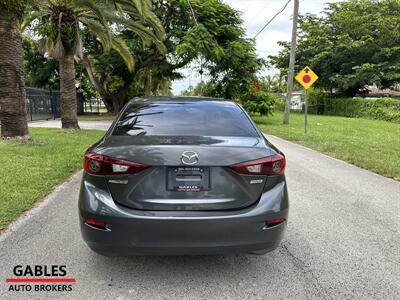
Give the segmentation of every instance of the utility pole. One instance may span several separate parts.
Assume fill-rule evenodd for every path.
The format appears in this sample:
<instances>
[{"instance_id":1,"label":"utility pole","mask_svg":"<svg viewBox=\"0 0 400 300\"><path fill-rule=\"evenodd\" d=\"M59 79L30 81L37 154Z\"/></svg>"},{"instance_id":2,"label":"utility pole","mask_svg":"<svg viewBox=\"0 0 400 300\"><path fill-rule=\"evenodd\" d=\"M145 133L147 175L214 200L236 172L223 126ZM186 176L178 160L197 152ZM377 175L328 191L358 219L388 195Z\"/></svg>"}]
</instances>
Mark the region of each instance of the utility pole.
<instances>
[{"instance_id":1,"label":"utility pole","mask_svg":"<svg viewBox=\"0 0 400 300\"><path fill-rule=\"evenodd\" d=\"M291 45L290 58L288 75L287 84L287 95L285 105L284 119L283 122L285 124L289 124L290 111L291 105L291 101L293 90L294 68L295 60L295 56L297 44L297 28L298 24L299 4L299 0L294 0L294 10L293 17L292 34Z\"/></svg>"},{"instance_id":2,"label":"utility pole","mask_svg":"<svg viewBox=\"0 0 400 300\"><path fill-rule=\"evenodd\" d=\"M199 70L201 80L200 85L200 96L203 96L203 73L204 75L203 66L203 58L201 55L200 60L200 72Z\"/></svg>"}]
</instances>

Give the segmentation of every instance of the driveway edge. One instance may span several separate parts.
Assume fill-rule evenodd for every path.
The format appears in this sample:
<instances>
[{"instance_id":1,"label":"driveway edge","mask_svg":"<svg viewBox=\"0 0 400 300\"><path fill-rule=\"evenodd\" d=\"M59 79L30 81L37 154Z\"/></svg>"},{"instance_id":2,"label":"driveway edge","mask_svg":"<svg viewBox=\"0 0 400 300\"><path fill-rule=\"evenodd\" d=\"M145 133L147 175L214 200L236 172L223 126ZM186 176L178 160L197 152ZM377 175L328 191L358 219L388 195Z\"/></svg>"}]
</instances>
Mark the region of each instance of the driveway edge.
<instances>
[{"instance_id":1,"label":"driveway edge","mask_svg":"<svg viewBox=\"0 0 400 300\"><path fill-rule=\"evenodd\" d=\"M49 205L51 202L56 200L59 193L72 181L81 175L82 171L81 169L70 176L64 181L53 188L47 196L41 199L34 203L32 207L26 211L15 220L10 223L6 228L0 231L0 243L4 241L10 235L21 227L29 220L39 212Z\"/></svg>"}]
</instances>

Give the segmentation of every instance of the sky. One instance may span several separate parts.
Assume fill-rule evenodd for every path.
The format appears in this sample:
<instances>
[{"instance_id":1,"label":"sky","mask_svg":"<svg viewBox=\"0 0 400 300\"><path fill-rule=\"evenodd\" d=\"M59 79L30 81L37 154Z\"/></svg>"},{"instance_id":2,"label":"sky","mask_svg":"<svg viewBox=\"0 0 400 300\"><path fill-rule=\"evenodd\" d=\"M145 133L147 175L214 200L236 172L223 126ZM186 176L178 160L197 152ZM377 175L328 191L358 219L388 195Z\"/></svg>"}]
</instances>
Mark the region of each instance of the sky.
<instances>
[{"instance_id":1,"label":"sky","mask_svg":"<svg viewBox=\"0 0 400 300\"><path fill-rule=\"evenodd\" d=\"M242 13L242 17L247 32L247 36L253 38L256 34L285 4L288 0L223 0L223 1ZM260 57L267 58L268 55L273 55L278 53L280 49L277 43L279 41L290 41L291 37L291 27L292 29L291 19L293 12L293 0L287 7L257 38L257 52ZM181 91L187 89L189 85L195 85L201 81L197 72L189 68L182 71L186 78L173 82L173 93L178 96ZM300 14L309 13L320 14L323 10L326 2L337 2L340 0L300 0Z\"/></svg>"}]
</instances>

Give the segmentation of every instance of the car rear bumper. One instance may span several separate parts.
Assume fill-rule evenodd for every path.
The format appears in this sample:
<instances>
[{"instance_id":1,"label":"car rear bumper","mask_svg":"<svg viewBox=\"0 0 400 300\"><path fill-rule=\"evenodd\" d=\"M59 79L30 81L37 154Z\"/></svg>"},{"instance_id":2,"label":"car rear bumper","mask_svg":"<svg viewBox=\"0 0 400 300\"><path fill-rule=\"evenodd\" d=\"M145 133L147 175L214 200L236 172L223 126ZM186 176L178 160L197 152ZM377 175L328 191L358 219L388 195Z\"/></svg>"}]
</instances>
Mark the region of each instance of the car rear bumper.
<instances>
[{"instance_id":1,"label":"car rear bumper","mask_svg":"<svg viewBox=\"0 0 400 300\"><path fill-rule=\"evenodd\" d=\"M272 227L267 227L264 222L271 219L282 218L287 220L288 214L288 200L285 182L279 183L272 189L264 193L259 201L252 206L244 209L228 211L147 211L135 210L120 206L115 203L108 192L84 180L83 179L79 203L81 232L84 240L92 250L104 255L188 255L248 252L265 253L273 250L278 247L286 227L286 222ZM102 230L89 226L84 223L88 219L106 221L108 230Z\"/></svg>"}]
</instances>

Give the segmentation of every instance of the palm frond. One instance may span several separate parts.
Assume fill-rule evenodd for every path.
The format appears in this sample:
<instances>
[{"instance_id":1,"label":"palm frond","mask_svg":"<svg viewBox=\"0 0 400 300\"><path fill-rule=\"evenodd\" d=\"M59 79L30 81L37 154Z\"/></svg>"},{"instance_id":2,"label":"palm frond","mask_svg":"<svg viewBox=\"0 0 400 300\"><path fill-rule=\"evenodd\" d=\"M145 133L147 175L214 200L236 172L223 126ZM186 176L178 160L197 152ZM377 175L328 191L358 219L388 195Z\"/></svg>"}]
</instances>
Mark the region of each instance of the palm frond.
<instances>
[{"instance_id":1,"label":"palm frond","mask_svg":"<svg viewBox=\"0 0 400 300\"><path fill-rule=\"evenodd\" d=\"M59 59L63 57L65 53L65 49L63 45L62 40L60 35L59 34L54 45L54 48L52 52L50 53L49 51L49 55L56 59Z\"/></svg>"},{"instance_id":2,"label":"palm frond","mask_svg":"<svg viewBox=\"0 0 400 300\"><path fill-rule=\"evenodd\" d=\"M54 44L53 40L50 39L45 37L45 38L40 39L38 42L38 50L40 54L45 55L46 53L49 54L50 57L54 49Z\"/></svg>"},{"instance_id":3,"label":"palm frond","mask_svg":"<svg viewBox=\"0 0 400 300\"><path fill-rule=\"evenodd\" d=\"M82 60L84 56L83 49L83 45L82 40L80 36L79 32L78 30L78 35L75 44L75 50L74 48L75 55L77 59L77 61L81 61Z\"/></svg>"},{"instance_id":4,"label":"palm frond","mask_svg":"<svg viewBox=\"0 0 400 300\"><path fill-rule=\"evenodd\" d=\"M85 27L101 44L105 52L113 48L118 52L125 62L129 70L132 70L134 66L134 60L127 45L121 38L116 38L117 35L126 30L134 33L147 45L153 43L161 54L166 54L166 48L163 42L165 38L165 32L161 23L152 10L152 4L151 0L40 0L38 5L32 12L27 15L23 23L24 27L28 26L33 20L42 20L38 23L46 24L48 20L42 18L48 15L51 16L50 20L52 23L51 32L45 34L45 38L40 41L41 51L47 53L55 58L60 58L66 51L74 53L78 61L83 57L83 48L82 41L80 37L80 25ZM76 28L71 26L76 26L77 35L70 34ZM54 24L57 20L59 24ZM47 28L43 31L48 32Z\"/></svg>"},{"instance_id":5,"label":"palm frond","mask_svg":"<svg viewBox=\"0 0 400 300\"><path fill-rule=\"evenodd\" d=\"M48 15L49 15L50 12L47 10L40 10L38 11L33 11L27 14L24 18L21 24L21 29L22 31L26 29L26 27L30 25L34 20L43 18L44 17Z\"/></svg>"},{"instance_id":6,"label":"palm frond","mask_svg":"<svg viewBox=\"0 0 400 300\"><path fill-rule=\"evenodd\" d=\"M151 9L151 1L147 0L114 0L122 6L125 12L135 18L143 21L149 25L154 31L158 39L165 41L165 31L160 21Z\"/></svg>"},{"instance_id":7,"label":"palm frond","mask_svg":"<svg viewBox=\"0 0 400 300\"><path fill-rule=\"evenodd\" d=\"M104 30L107 35L109 35L109 39L111 42L111 33L109 29L109 25L107 20L104 14L108 9L110 9L109 5L105 5L106 3L102 1L84 0L74 0L75 8L75 9L79 9L84 12L86 12L86 16L84 17L94 19L104 27Z\"/></svg>"},{"instance_id":8,"label":"palm frond","mask_svg":"<svg viewBox=\"0 0 400 300\"><path fill-rule=\"evenodd\" d=\"M136 34L140 37L141 37L144 42L147 43L151 42L155 44L160 53L163 55L167 52L166 48L164 44L151 30L146 27L140 22L129 22L125 24L127 28Z\"/></svg>"},{"instance_id":9,"label":"palm frond","mask_svg":"<svg viewBox=\"0 0 400 300\"><path fill-rule=\"evenodd\" d=\"M81 17L83 18L80 18L80 22L85 25L94 36L96 36L99 41L102 45L105 51L107 51L111 48L112 42L112 36L108 27L103 26L103 24L96 20L85 17Z\"/></svg>"},{"instance_id":10,"label":"palm frond","mask_svg":"<svg viewBox=\"0 0 400 300\"><path fill-rule=\"evenodd\" d=\"M58 22L57 36L52 53L50 53L53 58L58 59L62 58L63 57L65 53L65 49L62 41L61 28L63 13L61 13L63 12L59 13Z\"/></svg>"},{"instance_id":11,"label":"palm frond","mask_svg":"<svg viewBox=\"0 0 400 300\"><path fill-rule=\"evenodd\" d=\"M132 22L128 27L131 31L135 33L142 38L144 42L151 42L155 44L159 52L163 55L165 55L167 51L167 49L164 44L162 40L161 40L150 30L142 24L139 22Z\"/></svg>"},{"instance_id":12,"label":"palm frond","mask_svg":"<svg viewBox=\"0 0 400 300\"><path fill-rule=\"evenodd\" d=\"M111 11L105 12L105 16L109 22L114 23L120 25L124 28L133 32L139 36L146 44L154 43L158 49L161 54L165 54L166 48L163 42L163 39L160 39L153 31L140 21L133 21L129 18L122 17L118 15Z\"/></svg>"},{"instance_id":13,"label":"palm frond","mask_svg":"<svg viewBox=\"0 0 400 300\"><path fill-rule=\"evenodd\" d=\"M101 7L101 1L98 3L92 0L74 0L74 4L76 9L86 10L89 11L94 14L105 24L107 23L102 10L103 7Z\"/></svg>"},{"instance_id":14,"label":"palm frond","mask_svg":"<svg viewBox=\"0 0 400 300\"><path fill-rule=\"evenodd\" d=\"M134 59L130 51L130 50L123 39L114 37L112 40L112 48L117 51L126 64L127 67L129 71L132 71L134 67L135 63Z\"/></svg>"},{"instance_id":15,"label":"palm frond","mask_svg":"<svg viewBox=\"0 0 400 300\"><path fill-rule=\"evenodd\" d=\"M125 12L131 9L135 10L139 15L143 16L144 14L144 10L148 4L146 1L140 0L114 0L114 2L122 6L123 7Z\"/></svg>"}]
</instances>

